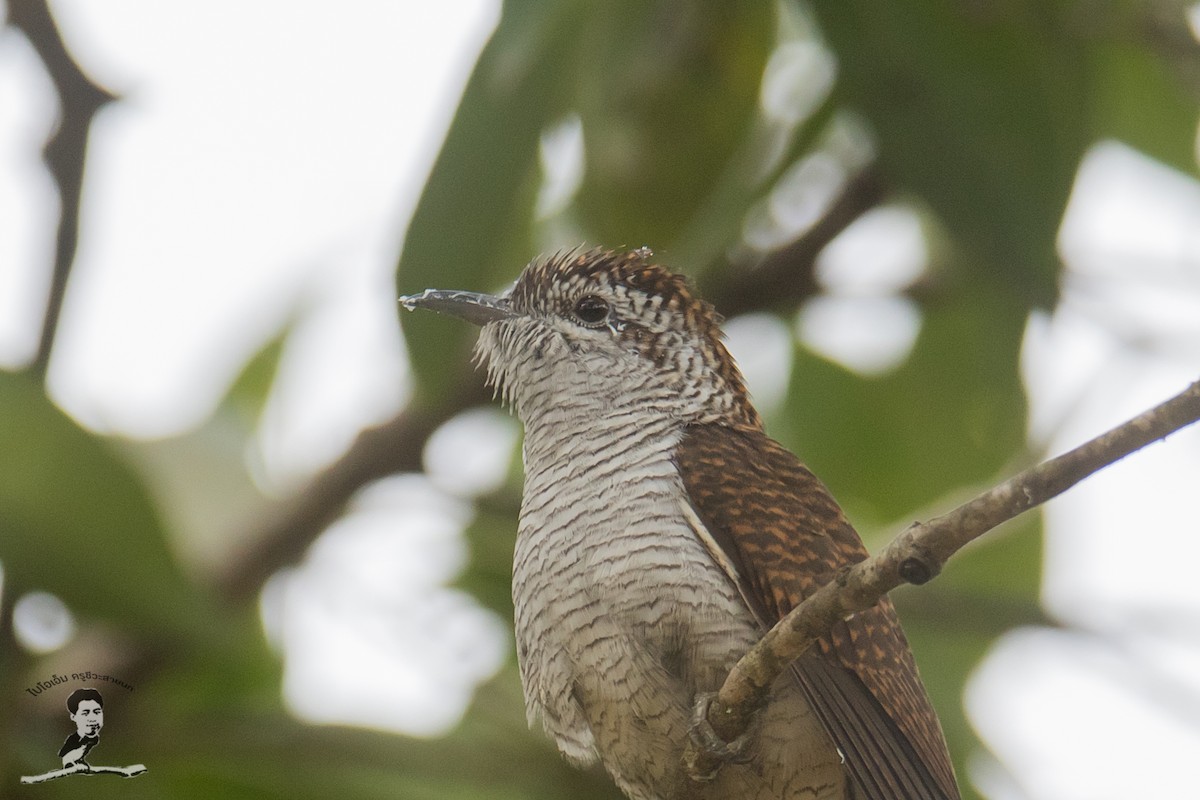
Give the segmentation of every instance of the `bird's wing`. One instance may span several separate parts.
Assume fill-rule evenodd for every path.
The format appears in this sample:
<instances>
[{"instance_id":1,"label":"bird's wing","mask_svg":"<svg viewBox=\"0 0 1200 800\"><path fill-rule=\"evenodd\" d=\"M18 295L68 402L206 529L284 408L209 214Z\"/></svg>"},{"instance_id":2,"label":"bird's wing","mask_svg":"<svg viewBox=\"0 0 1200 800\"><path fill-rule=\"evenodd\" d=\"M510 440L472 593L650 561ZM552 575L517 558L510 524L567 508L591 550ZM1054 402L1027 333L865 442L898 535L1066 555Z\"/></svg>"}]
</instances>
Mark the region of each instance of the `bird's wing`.
<instances>
[{"instance_id":1,"label":"bird's wing","mask_svg":"<svg viewBox=\"0 0 1200 800\"><path fill-rule=\"evenodd\" d=\"M799 602L829 581L841 566L866 559L868 552L827 489L796 457L756 428L697 423L686 428L675 457L693 508L720 552L714 555L765 627L771 626ZM876 800L957 800L959 795L940 725L927 696L893 606L886 596L879 604L840 623L792 666L807 698L845 759L847 770L862 796Z\"/></svg>"}]
</instances>

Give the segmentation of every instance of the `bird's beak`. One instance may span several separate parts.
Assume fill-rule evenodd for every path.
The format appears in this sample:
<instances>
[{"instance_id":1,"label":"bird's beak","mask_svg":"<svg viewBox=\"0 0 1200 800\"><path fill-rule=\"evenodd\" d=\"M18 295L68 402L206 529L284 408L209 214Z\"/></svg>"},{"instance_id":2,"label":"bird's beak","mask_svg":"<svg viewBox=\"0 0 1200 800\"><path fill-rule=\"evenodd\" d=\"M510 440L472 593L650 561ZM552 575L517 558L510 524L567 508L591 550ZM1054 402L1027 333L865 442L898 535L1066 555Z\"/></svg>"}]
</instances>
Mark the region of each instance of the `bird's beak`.
<instances>
[{"instance_id":1,"label":"bird's beak","mask_svg":"<svg viewBox=\"0 0 1200 800\"><path fill-rule=\"evenodd\" d=\"M419 294L399 297L400 304L409 310L423 308L455 316L477 325L482 326L491 322L511 317L515 315L508 298L468 291L428 289Z\"/></svg>"}]
</instances>

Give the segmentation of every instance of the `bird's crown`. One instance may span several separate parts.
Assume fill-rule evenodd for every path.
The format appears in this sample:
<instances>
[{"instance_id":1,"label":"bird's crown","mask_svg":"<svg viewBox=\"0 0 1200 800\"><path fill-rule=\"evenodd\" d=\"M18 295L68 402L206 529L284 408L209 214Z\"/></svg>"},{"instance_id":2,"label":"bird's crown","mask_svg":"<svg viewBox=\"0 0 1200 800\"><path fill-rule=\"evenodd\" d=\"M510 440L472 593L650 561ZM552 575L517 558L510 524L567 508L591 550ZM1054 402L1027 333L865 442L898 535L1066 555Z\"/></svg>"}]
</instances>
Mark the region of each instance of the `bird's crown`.
<instances>
[{"instance_id":1,"label":"bird's crown","mask_svg":"<svg viewBox=\"0 0 1200 800\"><path fill-rule=\"evenodd\" d=\"M695 293L685 277L653 262L649 248L626 251L603 250L569 251L533 261L526 267L507 296L512 311L520 317L537 321L572 343L574 351L606 349L615 354L636 356L677 379L681 392L705 382L722 407L722 414L736 422L759 426L759 419L748 398L741 374L722 342L721 319L713 307Z\"/></svg>"}]
</instances>

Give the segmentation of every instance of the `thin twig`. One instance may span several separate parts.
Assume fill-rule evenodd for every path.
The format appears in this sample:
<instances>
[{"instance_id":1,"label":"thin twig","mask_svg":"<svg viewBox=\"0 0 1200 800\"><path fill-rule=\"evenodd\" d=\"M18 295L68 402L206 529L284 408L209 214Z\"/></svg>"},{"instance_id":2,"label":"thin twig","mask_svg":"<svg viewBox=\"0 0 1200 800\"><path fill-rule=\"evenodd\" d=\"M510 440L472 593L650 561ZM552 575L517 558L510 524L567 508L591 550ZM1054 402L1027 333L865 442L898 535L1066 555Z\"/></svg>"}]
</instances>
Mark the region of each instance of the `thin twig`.
<instances>
[{"instance_id":1,"label":"thin twig","mask_svg":"<svg viewBox=\"0 0 1200 800\"><path fill-rule=\"evenodd\" d=\"M759 263L751 265L738 264L718 271L702 284L703 293L726 317L763 309L794 309L800 302L818 292L815 274L816 260L822 250L856 220L883 201L886 189L882 177L875 167L867 167L852 177L838 197L818 222L795 240L764 257Z\"/></svg>"},{"instance_id":2,"label":"thin twig","mask_svg":"<svg viewBox=\"0 0 1200 800\"><path fill-rule=\"evenodd\" d=\"M97 112L106 104L118 98L85 75L70 55L45 0L12 0L8 9L10 25L23 31L42 61L54 85L61 108L61 118L53 134L43 149L43 158L58 189L61 203L52 274L39 342L32 366L37 374L44 375L50 358L69 276L75 257L78 241L82 187L90 127Z\"/></svg>"},{"instance_id":3,"label":"thin twig","mask_svg":"<svg viewBox=\"0 0 1200 800\"><path fill-rule=\"evenodd\" d=\"M935 519L911 525L877 555L842 570L835 579L799 604L734 666L709 710L708 721L724 741L733 741L746 730L756 710L765 702L769 688L786 667L839 621L874 606L889 591L904 583L923 584L937 575L949 557L971 541L1004 522L1055 497L1087 477L1131 453L1200 419L1200 381L1175 397L1066 453L1025 471Z\"/></svg>"}]
</instances>

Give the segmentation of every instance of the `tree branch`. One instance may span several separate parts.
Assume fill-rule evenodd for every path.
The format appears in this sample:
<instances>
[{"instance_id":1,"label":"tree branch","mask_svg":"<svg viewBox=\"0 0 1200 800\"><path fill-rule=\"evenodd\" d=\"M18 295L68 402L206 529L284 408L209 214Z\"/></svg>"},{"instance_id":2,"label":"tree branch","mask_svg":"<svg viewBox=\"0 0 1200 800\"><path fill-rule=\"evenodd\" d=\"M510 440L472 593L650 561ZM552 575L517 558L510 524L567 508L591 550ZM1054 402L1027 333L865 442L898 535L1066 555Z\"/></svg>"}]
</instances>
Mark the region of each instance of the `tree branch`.
<instances>
[{"instance_id":1,"label":"tree branch","mask_svg":"<svg viewBox=\"0 0 1200 800\"><path fill-rule=\"evenodd\" d=\"M703 294L727 317L746 312L765 309L794 308L803 300L818 292L815 276L815 262L821 251L857 219L880 203L885 195L884 180L875 166L869 166L856 174L849 180L838 197L820 219L802 235L787 245L764 256L759 263L751 265L736 264L718 271L703 284Z\"/></svg>"},{"instance_id":2,"label":"tree branch","mask_svg":"<svg viewBox=\"0 0 1200 800\"><path fill-rule=\"evenodd\" d=\"M105 105L118 97L89 79L80 69L67 50L45 0L14 0L9 3L9 24L23 31L42 61L54 85L61 108L61 117L55 131L43 148L43 158L57 186L61 204L51 282L38 346L32 365L37 374L45 375L58 325L58 321L78 243L81 197L89 130L95 114Z\"/></svg>"},{"instance_id":3,"label":"tree branch","mask_svg":"<svg viewBox=\"0 0 1200 800\"><path fill-rule=\"evenodd\" d=\"M342 458L311 480L305 488L280 505L260 529L247 534L245 548L231 557L226 573L218 582L221 596L238 603L252 598L275 571L299 559L311 542L339 515L358 489L373 481L395 473L421 471L423 447L436 428L461 411L487 400L487 395L478 376L469 374L450 398L431 410L414 403L389 422L363 431Z\"/></svg>"},{"instance_id":4,"label":"tree branch","mask_svg":"<svg viewBox=\"0 0 1200 800\"><path fill-rule=\"evenodd\" d=\"M935 519L911 525L877 555L841 570L835 579L799 604L735 665L706 713L710 726L727 743L744 733L756 711L764 704L771 685L786 667L833 627L837 621L873 607L885 594L903 583L922 584L936 576L950 556L971 541L1004 522L1055 497L1092 474L1142 448L1200 419L1200 381L1175 397L1068 452L1025 471ZM688 758L695 774L706 774L719 766L719 759L710 754L690 752Z\"/></svg>"}]
</instances>

